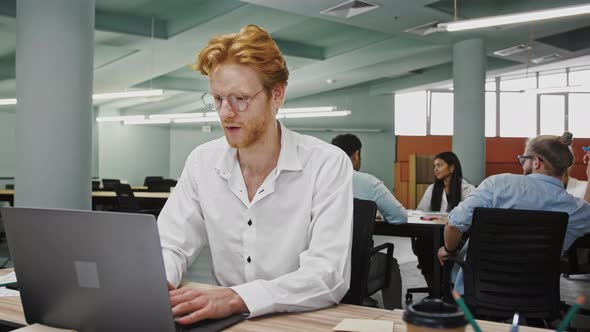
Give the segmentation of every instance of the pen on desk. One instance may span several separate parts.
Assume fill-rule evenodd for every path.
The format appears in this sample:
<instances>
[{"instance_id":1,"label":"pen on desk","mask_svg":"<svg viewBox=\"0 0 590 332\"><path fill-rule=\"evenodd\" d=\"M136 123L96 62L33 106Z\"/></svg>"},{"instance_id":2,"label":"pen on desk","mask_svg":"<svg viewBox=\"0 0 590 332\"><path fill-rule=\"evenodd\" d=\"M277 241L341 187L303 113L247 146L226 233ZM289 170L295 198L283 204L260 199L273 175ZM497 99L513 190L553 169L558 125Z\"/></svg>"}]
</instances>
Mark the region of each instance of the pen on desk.
<instances>
[{"instance_id":1,"label":"pen on desk","mask_svg":"<svg viewBox=\"0 0 590 332\"><path fill-rule=\"evenodd\" d=\"M584 304L585 300L584 296L580 296L578 297L577 297L575 302L570 308L565 315L563 319L559 325L556 331L558 332L562 332L566 329L570 322L574 317L580 306Z\"/></svg>"},{"instance_id":2,"label":"pen on desk","mask_svg":"<svg viewBox=\"0 0 590 332\"><path fill-rule=\"evenodd\" d=\"M453 297L458 305L464 313L467 319L475 332L482 332L479 326L475 320L472 314L465 303L464 302L459 293L453 290L452 292L453 296Z\"/></svg>"},{"instance_id":3,"label":"pen on desk","mask_svg":"<svg viewBox=\"0 0 590 332\"><path fill-rule=\"evenodd\" d=\"M512 323L511 328L511 332L516 332L518 331L519 317L519 316L518 312L515 312Z\"/></svg>"}]
</instances>

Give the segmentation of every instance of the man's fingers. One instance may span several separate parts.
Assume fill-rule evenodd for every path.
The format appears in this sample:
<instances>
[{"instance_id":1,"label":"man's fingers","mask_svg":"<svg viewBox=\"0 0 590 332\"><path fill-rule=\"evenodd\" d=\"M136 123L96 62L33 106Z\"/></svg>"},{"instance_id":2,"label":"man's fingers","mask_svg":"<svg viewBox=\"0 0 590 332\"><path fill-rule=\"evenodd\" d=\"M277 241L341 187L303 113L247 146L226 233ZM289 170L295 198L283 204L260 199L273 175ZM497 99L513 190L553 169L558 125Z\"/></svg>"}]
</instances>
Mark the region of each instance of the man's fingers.
<instances>
[{"instance_id":1,"label":"man's fingers","mask_svg":"<svg viewBox=\"0 0 590 332\"><path fill-rule=\"evenodd\" d=\"M171 295L170 297L171 307L174 307L183 302L187 302L199 297L202 295L199 291L189 290L182 293L178 293L175 295Z\"/></svg>"},{"instance_id":2,"label":"man's fingers","mask_svg":"<svg viewBox=\"0 0 590 332\"><path fill-rule=\"evenodd\" d=\"M175 290L177 288L175 287L169 282L167 282L167 287L169 291Z\"/></svg>"},{"instance_id":3,"label":"man's fingers","mask_svg":"<svg viewBox=\"0 0 590 332\"><path fill-rule=\"evenodd\" d=\"M183 325L192 324L202 320L211 317L209 317L211 310L209 306L206 306L185 316L178 318L175 319L176 322Z\"/></svg>"},{"instance_id":4,"label":"man's fingers","mask_svg":"<svg viewBox=\"0 0 590 332\"><path fill-rule=\"evenodd\" d=\"M205 297L196 297L198 298L193 298L189 300L181 302L175 306L172 307L173 316L181 316L200 310L205 307L209 306L209 300Z\"/></svg>"}]
</instances>

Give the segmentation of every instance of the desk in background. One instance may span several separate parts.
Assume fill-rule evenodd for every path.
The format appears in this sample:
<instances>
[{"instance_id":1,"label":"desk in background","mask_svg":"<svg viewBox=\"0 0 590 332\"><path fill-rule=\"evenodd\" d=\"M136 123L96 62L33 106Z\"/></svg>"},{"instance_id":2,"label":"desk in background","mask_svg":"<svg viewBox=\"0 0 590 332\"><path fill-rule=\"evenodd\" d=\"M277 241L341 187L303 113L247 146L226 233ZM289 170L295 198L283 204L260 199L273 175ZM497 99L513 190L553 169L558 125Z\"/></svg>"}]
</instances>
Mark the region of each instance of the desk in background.
<instances>
[{"instance_id":1,"label":"desk in background","mask_svg":"<svg viewBox=\"0 0 590 332\"><path fill-rule=\"evenodd\" d=\"M162 207L168 198L170 194L169 192L151 192L137 191L139 192L134 192L134 196L142 203L142 201L146 203L151 206L156 205ZM112 191L92 191L92 200L93 206L98 205L96 204L112 205L115 203L116 193ZM14 201L15 190L0 190L0 201L4 201L9 202L13 207Z\"/></svg>"},{"instance_id":2,"label":"desk in background","mask_svg":"<svg viewBox=\"0 0 590 332\"><path fill-rule=\"evenodd\" d=\"M375 224L374 235L379 235L405 237L432 236L435 250L433 253L434 257L432 296L436 298L441 298L442 294L441 286L442 284L442 268L438 260L437 251L444 243L443 235L444 227L447 221L446 219L430 220L421 220L420 217L425 216L445 216L442 214L422 213L424 212L410 210L408 213L408 223L397 225L390 224L384 221L377 221Z\"/></svg>"}]
</instances>

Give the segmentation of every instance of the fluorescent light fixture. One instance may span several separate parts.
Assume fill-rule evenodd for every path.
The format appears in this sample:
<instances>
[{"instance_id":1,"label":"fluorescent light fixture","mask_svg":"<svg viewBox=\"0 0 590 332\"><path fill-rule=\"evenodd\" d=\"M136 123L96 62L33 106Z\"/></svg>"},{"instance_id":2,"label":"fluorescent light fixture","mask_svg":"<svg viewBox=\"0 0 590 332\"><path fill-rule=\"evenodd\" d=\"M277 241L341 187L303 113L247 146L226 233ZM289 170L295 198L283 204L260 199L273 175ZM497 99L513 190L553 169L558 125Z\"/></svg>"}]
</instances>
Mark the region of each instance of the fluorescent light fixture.
<instances>
[{"instance_id":1,"label":"fluorescent light fixture","mask_svg":"<svg viewBox=\"0 0 590 332\"><path fill-rule=\"evenodd\" d=\"M380 133L385 131L382 129L357 128L316 128L294 127L290 127L289 129L294 131L315 132L341 132L350 133L354 132L361 133Z\"/></svg>"},{"instance_id":2,"label":"fluorescent light fixture","mask_svg":"<svg viewBox=\"0 0 590 332\"><path fill-rule=\"evenodd\" d=\"M284 118L288 119L293 118L302 118L323 117L338 117L347 116L351 114L351 111L347 110L346 110L341 111L319 112L297 113L293 113L281 114Z\"/></svg>"},{"instance_id":3,"label":"fluorescent light fixture","mask_svg":"<svg viewBox=\"0 0 590 332\"><path fill-rule=\"evenodd\" d=\"M203 117L199 118L188 118L174 119L173 122L176 123L197 123L216 122L220 122L220 119L217 117Z\"/></svg>"},{"instance_id":4,"label":"fluorescent light fixture","mask_svg":"<svg viewBox=\"0 0 590 332\"><path fill-rule=\"evenodd\" d=\"M335 111L337 108L334 106L330 106L326 107L316 107L296 108L287 108L279 109L278 113L281 114L294 113L298 113L319 112L326 112Z\"/></svg>"},{"instance_id":5,"label":"fluorescent light fixture","mask_svg":"<svg viewBox=\"0 0 590 332\"><path fill-rule=\"evenodd\" d=\"M0 105L13 105L17 104L17 99L11 98L13 99L0 99Z\"/></svg>"},{"instance_id":6,"label":"fluorescent light fixture","mask_svg":"<svg viewBox=\"0 0 590 332\"><path fill-rule=\"evenodd\" d=\"M457 31L474 29L520 23L536 21L548 19L565 17L577 15L581 15L590 13L590 4L583 5L562 7L544 10L530 11L521 13L495 16L473 19L438 24L439 28L450 32Z\"/></svg>"},{"instance_id":7,"label":"fluorescent light fixture","mask_svg":"<svg viewBox=\"0 0 590 332\"><path fill-rule=\"evenodd\" d=\"M120 92L93 94L93 100L114 99L121 98L142 97L159 96L163 95L163 90L159 89L152 90L135 90Z\"/></svg>"},{"instance_id":8,"label":"fluorescent light fixture","mask_svg":"<svg viewBox=\"0 0 590 332\"><path fill-rule=\"evenodd\" d=\"M216 112L206 112L205 115L207 117L218 117L218 113Z\"/></svg>"},{"instance_id":9,"label":"fluorescent light fixture","mask_svg":"<svg viewBox=\"0 0 590 332\"><path fill-rule=\"evenodd\" d=\"M205 116L204 113L180 113L178 114L157 114L149 115L149 119L171 119L190 118L200 118Z\"/></svg>"},{"instance_id":10,"label":"fluorescent light fixture","mask_svg":"<svg viewBox=\"0 0 590 332\"><path fill-rule=\"evenodd\" d=\"M129 121L144 120L146 116L142 115L139 115L135 116L116 116L98 117L96 118L96 122L112 122Z\"/></svg>"},{"instance_id":11,"label":"fluorescent light fixture","mask_svg":"<svg viewBox=\"0 0 590 332\"><path fill-rule=\"evenodd\" d=\"M543 56L536 58L531 59L530 62L535 63L533 64L538 64L546 62L553 61L557 60L561 58L561 55L557 53L552 53L554 54L551 54Z\"/></svg>"},{"instance_id":12,"label":"fluorescent light fixture","mask_svg":"<svg viewBox=\"0 0 590 332\"><path fill-rule=\"evenodd\" d=\"M172 121L169 119L146 119L142 120L128 120L123 122L123 124L128 125L136 125L155 124L168 124Z\"/></svg>"},{"instance_id":13,"label":"fluorescent light fixture","mask_svg":"<svg viewBox=\"0 0 590 332\"><path fill-rule=\"evenodd\" d=\"M512 55L526 51L532 49L532 47L524 44L521 44L514 46L495 51L494 55L506 57Z\"/></svg>"}]
</instances>

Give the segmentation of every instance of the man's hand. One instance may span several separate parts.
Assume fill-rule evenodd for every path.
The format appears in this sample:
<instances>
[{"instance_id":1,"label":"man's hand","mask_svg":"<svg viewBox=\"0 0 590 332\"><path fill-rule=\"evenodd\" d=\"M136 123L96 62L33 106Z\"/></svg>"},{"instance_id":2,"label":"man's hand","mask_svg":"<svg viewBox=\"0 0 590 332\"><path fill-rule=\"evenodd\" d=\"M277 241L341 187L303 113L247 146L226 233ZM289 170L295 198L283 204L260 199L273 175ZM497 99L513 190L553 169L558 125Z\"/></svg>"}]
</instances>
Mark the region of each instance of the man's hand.
<instances>
[{"instance_id":1,"label":"man's hand","mask_svg":"<svg viewBox=\"0 0 590 332\"><path fill-rule=\"evenodd\" d=\"M206 319L216 319L226 317L236 313L244 313L248 312L247 307L240 296L230 288L224 288L205 290L200 290L188 288L179 288L170 291L170 296L173 315L178 323L183 324L191 324Z\"/></svg>"},{"instance_id":2,"label":"man's hand","mask_svg":"<svg viewBox=\"0 0 590 332\"><path fill-rule=\"evenodd\" d=\"M443 267L445 262L446 261L449 259L450 255L445 249L444 246L441 246L438 251L437 255L440 263Z\"/></svg>"}]
</instances>

